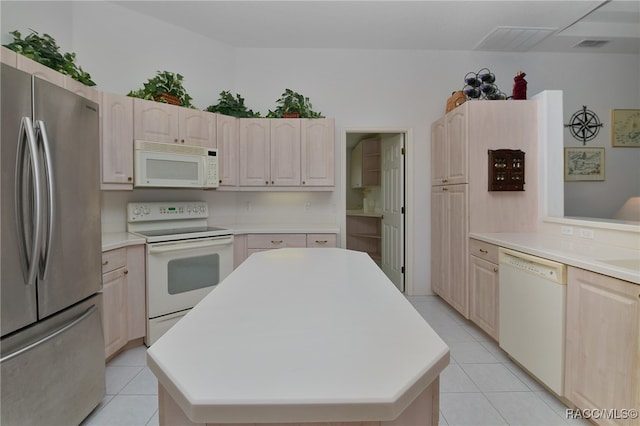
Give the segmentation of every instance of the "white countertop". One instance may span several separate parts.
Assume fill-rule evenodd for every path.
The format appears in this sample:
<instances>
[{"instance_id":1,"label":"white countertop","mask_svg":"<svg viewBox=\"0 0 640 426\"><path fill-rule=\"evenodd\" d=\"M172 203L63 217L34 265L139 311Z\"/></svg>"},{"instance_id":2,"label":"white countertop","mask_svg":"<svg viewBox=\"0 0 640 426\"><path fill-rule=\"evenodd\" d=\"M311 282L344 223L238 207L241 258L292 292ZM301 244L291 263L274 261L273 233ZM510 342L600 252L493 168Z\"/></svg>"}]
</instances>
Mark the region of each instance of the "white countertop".
<instances>
[{"instance_id":1,"label":"white countertop","mask_svg":"<svg viewBox=\"0 0 640 426\"><path fill-rule=\"evenodd\" d=\"M282 249L257 253L248 259L147 351L147 365L189 418L195 422L315 422L395 419L449 364L449 348L366 254L342 249L323 248L319 249Z\"/></svg>"},{"instance_id":2,"label":"white countertop","mask_svg":"<svg viewBox=\"0 0 640 426\"><path fill-rule=\"evenodd\" d=\"M110 250L124 247L132 245L145 244L146 240L139 236L125 232L115 232L113 233L102 233L102 251L106 251Z\"/></svg>"},{"instance_id":3,"label":"white countertop","mask_svg":"<svg viewBox=\"0 0 640 426\"><path fill-rule=\"evenodd\" d=\"M541 257L634 283L640 285L640 251L585 241L581 242L564 238L537 233L470 233L469 236L492 244Z\"/></svg>"}]
</instances>

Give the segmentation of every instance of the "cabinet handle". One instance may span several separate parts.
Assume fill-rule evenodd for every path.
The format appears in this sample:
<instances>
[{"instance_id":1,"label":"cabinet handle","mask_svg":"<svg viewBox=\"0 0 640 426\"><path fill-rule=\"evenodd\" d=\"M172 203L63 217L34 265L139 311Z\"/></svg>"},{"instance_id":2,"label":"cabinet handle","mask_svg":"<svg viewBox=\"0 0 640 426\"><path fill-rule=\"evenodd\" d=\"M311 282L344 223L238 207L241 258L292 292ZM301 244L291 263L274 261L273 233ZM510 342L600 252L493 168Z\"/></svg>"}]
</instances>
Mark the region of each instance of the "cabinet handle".
<instances>
[{"instance_id":1,"label":"cabinet handle","mask_svg":"<svg viewBox=\"0 0 640 426\"><path fill-rule=\"evenodd\" d=\"M316 245L317 244L322 244L320 245L328 243L328 240L315 240Z\"/></svg>"},{"instance_id":2,"label":"cabinet handle","mask_svg":"<svg viewBox=\"0 0 640 426\"><path fill-rule=\"evenodd\" d=\"M105 266L110 262L107 260L103 262L102 265L103 266Z\"/></svg>"},{"instance_id":3,"label":"cabinet handle","mask_svg":"<svg viewBox=\"0 0 640 426\"><path fill-rule=\"evenodd\" d=\"M124 272L125 275L129 274L128 273L128 269L125 269Z\"/></svg>"},{"instance_id":4,"label":"cabinet handle","mask_svg":"<svg viewBox=\"0 0 640 426\"><path fill-rule=\"evenodd\" d=\"M274 183L274 181L271 181L272 186Z\"/></svg>"},{"instance_id":5,"label":"cabinet handle","mask_svg":"<svg viewBox=\"0 0 640 426\"><path fill-rule=\"evenodd\" d=\"M497 272L495 273L499 272L499 269L496 267L494 267L493 270L493 272Z\"/></svg>"},{"instance_id":6,"label":"cabinet handle","mask_svg":"<svg viewBox=\"0 0 640 426\"><path fill-rule=\"evenodd\" d=\"M221 178L219 181L220 185L223 181Z\"/></svg>"},{"instance_id":7,"label":"cabinet handle","mask_svg":"<svg viewBox=\"0 0 640 426\"><path fill-rule=\"evenodd\" d=\"M486 254L488 253L488 251L483 249L479 249L480 252Z\"/></svg>"},{"instance_id":8,"label":"cabinet handle","mask_svg":"<svg viewBox=\"0 0 640 426\"><path fill-rule=\"evenodd\" d=\"M303 186L305 184L307 183L304 181L302 181Z\"/></svg>"},{"instance_id":9,"label":"cabinet handle","mask_svg":"<svg viewBox=\"0 0 640 426\"><path fill-rule=\"evenodd\" d=\"M441 190L443 191L448 191L448 187L447 189L446 187Z\"/></svg>"},{"instance_id":10,"label":"cabinet handle","mask_svg":"<svg viewBox=\"0 0 640 426\"><path fill-rule=\"evenodd\" d=\"M442 183L447 183L448 181L448 179L442 179Z\"/></svg>"},{"instance_id":11,"label":"cabinet handle","mask_svg":"<svg viewBox=\"0 0 640 426\"><path fill-rule=\"evenodd\" d=\"M176 137L174 140L174 143L177 143L178 141L178 140Z\"/></svg>"},{"instance_id":12,"label":"cabinet handle","mask_svg":"<svg viewBox=\"0 0 640 426\"><path fill-rule=\"evenodd\" d=\"M264 181L266 182L264 183L268 185L270 183L268 181Z\"/></svg>"},{"instance_id":13,"label":"cabinet handle","mask_svg":"<svg viewBox=\"0 0 640 426\"><path fill-rule=\"evenodd\" d=\"M185 142L185 140L183 139L181 139L181 143L184 144Z\"/></svg>"},{"instance_id":14,"label":"cabinet handle","mask_svg":"<svg viewBox=\"0 0 640 426\"><path fill-rule=\"evenodd\" d=\"M282 244L283 242L283 240L271 240L271 243L274 244Z\"/></svg>"},{"instance_id":15,"label":"cabinet handle","mask_svg":"<svg viewBox=\"0 0 640 426\"><path fill-rule=\"evenodd\" d=\"M132 181L132 177L130 176L126 178L128 179L127 180L130 182Z\"/></svg>"}]
</instances>

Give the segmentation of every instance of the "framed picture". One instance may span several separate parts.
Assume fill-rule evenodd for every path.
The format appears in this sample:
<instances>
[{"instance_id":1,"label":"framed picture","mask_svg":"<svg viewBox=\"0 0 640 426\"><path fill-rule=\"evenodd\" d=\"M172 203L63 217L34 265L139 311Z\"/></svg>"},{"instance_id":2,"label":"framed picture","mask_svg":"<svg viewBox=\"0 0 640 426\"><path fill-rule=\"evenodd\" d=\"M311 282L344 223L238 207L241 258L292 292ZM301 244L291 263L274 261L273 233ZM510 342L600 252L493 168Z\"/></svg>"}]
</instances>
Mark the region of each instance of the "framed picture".
<instances>
[{"instance_id":1,"label":"framed picture","mask_svg":"<svg viewBox=\"0 0 640 426\"><path fill-rule=\"evenodd\" d=\"M564 173L565 181L605 181L605 148L578 147L564 148Z\"/></svg>"},{"instance_id":2,"label":"framed picture","mask_svg":"<svg viewBox=\"0 0 640 426\"><path fill-rule=\"evenodd\" d=\"M640 147L640 109L612 109L612 147Z\"/></svg>"}]
</instances>

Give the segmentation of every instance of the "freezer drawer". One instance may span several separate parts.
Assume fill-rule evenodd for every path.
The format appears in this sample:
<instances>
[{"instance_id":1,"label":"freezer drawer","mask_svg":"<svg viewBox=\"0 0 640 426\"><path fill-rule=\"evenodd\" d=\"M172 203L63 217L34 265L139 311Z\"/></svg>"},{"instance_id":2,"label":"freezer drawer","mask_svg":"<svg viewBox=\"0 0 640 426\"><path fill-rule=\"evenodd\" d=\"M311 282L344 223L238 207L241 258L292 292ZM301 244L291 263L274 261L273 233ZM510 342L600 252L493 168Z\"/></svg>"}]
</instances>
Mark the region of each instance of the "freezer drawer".
<instances>
[{"instance_id":1,"label":"freezer drawer","mask_svg":"<svg viewBox=\"0 0 640 426\"><path fill-rule=\"evenodd\" d=\"M43 425L78 425L100 402L105 394L105 379L104 346L101 321L102 295L98 294L17 334L3 339L0 366L2 388L0 424L4 426Z\"/></svg>"}]
</instances>

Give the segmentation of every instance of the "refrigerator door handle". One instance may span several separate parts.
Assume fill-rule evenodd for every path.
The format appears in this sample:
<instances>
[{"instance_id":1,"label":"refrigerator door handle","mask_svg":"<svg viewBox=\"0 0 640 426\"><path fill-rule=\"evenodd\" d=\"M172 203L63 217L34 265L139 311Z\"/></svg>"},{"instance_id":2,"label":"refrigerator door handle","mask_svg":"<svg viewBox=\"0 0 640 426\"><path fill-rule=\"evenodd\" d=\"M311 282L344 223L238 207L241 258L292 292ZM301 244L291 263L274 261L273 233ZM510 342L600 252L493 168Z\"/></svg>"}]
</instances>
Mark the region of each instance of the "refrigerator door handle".
<instances>
[{"instance_id":1,"label":"refrigerator door handle","mask_svg":"<svg viewBox=\"0 0 640 426\"><path fill-rule=\"evenodd\" d=\"M33 124L29 117L23 117L20 126L16 163L15 186L15 212L21 263L26 285L35 284L38 270L38 255L41 249L42 231L42 213L41 196L42 190L41 173L41 165L38 158L38 148ZM27 215L33 222L29 233L25 228L25 203L29 209L35 206L34 217ZM29 192L25 193L24 183L28 179L25 175L25 163L29 159L26 171L32 178L32 186L25 189ZM27 239L30 232L31 239L29 246Z\"/></svg>"},{"instance_id":2,"label":"refrigerator door handle","mask_svg":"<svg viewBox=\"0 0 640 426\"><path fill-rule=\"evenodd\" d=\"M32 343L24 347L1 358L0 359L0 364L4 363L25 353L32 350L72 328L77 324L81 322L86 318L92 314L96 309L96 305L92 305L83 313L76 318L72 320L58 329L52 333L39 340Z\"/></svg>"},{"instance_id":3,"label":"refrigerator door handle","mask_svg":"<svg viewBox=\"0 0 640 426\"><path fill-rule=\"evenodd\" d=\"M40 269L41 273L40 279L44 280L49 266L49 261L51 257L52 243L54 233L55 215L56 210L55 199L55 192L54 176L51 149L49 139L47 134L45 121L37 120L35 128L37 133L41 138L44 151L44 159L46 176L47 192L47 216L46 237L44 249L44 255L41 261Z\"/></svg>"}]
</instances>

